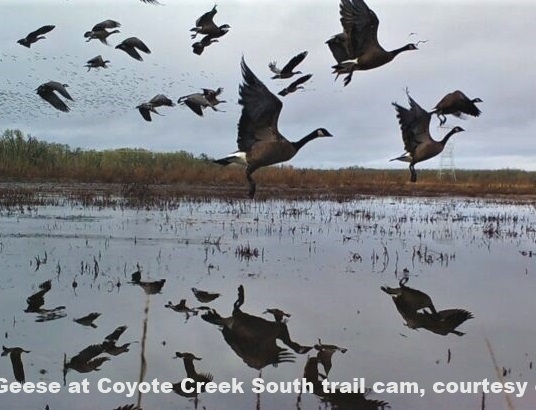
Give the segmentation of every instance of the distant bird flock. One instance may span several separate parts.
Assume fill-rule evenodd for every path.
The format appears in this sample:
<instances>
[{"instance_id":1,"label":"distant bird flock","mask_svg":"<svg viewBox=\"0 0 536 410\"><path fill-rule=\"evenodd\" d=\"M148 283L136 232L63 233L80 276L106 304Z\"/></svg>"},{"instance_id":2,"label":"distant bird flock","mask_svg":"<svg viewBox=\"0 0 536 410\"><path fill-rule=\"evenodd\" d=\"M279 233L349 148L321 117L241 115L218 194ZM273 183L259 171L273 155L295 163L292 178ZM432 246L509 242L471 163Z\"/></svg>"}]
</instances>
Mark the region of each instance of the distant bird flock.
<instances>
[{"instance_id":1,"label":"distant bird flock","mask_svg":"<svg viewBox=\"0 0 536 410\"><path fill-rule=\"evenodd\" d=\"M319 128L296 142L290 142L278 132L278 120L283 104L250 69L243 56L241 63L243 82L239 89L239 104L243 107L238 123L238 151L214 162L223 165L238 163L245 166L250 198L254 198L256 187L252 174L258 168L288 161L308 142L319 137L331 137L330 133L324 128ZM378 68L392 61L402 52L418 49L417 45L426 41L410 43L388 52L378 42L379 19L363 0L340 0L340 11L342 32L325 41L337 63L331 67L336 79L341 75L345 76L343 82L345 87L351 83L354 72ZM430 112L420 107L408 94L410 109L393 102L400 126L405 153L393 159L410 163L411 182L418 180L414 165L440 154L451 136L464 130L458 126L453 128L441 139L436 141L430 136L429 127L432 114L436 114L442 126L446 121L446 115L461 116L465 114L477 117L481 113L475 104L483 101L479 98L469 98L462 92L457 90L444 96ZM228 24L217 25L214 21L218 9L215 4L212 9L199 17L191 29L192 51L198 56L232 29ZM182 96L176 101L180 105L184 105L202 118L207 107L214 111L222 111L215 107L225 101L218 98L223 91L221 87L216 90L204 89L200 92ZM37 94L57 110L68 113L71 109L60 97L73 101L67 90L68 85L58 81L50 81L38 86ZM120 33L121 22L109 19L96 24L83 35L87 42L96 39L107 46L110 35ZM268 68L273 74L272 79L290 79L303 72L296 69L308 55L308 51L301 51L280 68L275 61L269 63ZM136 107L144 120L150 123L154 117L150 114L161 115L156 109L163 106L172 107L176 105L171 99L163 94L158 94L148 101L140 102ZM150 49L139 37L128 37L114 47L142 63L142 54L152 54ZM21 45L28 48L54 30L55 25L44 25L17 41ZM304 88L313 75L309 73L296 79L278 93L282 98ZM109 61L98 55L87 61L85 68L92 69L108 68ZM156 5L161 3L153 0L140 0L144 3Z\"/></svg>"}]
</instances>

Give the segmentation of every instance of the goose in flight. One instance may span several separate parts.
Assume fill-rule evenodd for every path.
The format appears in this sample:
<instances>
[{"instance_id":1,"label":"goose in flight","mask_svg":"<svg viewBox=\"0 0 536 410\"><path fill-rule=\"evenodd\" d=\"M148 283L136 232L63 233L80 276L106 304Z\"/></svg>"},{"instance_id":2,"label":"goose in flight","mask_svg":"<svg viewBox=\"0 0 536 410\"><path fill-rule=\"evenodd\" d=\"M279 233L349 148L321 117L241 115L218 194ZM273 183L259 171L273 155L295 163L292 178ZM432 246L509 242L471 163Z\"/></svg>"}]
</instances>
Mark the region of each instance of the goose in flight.
<instances>
[{"instance_id":1,"label":"goose in flight","mask_svg":"<svg viewBox=\"0 0 536 410\"><path fill-rule=\"evenodd\" d=\"M316 138L333 136L324 128L318 128L298 141L290 142L278 131L278 120L283 104L253 73L242 58L241 64L243 81L239 89L239 102L242 106L242 113L238 125L238 137L237 141L239 150L214 162L224 166L233 163L241 164L246 166L246 177L249 183L248 197L253 198L256 190L256 184L251 175L259 168L287 161L294 157L303 146Z\"/></svg>"},{"instance_id":2,"label":"goose in flight","mask_svg":"<svg viewBox=\"0 0 536 410\"><path fill-rule=\"evenodd\" d=\"M391 62L399 53L410 50L417 50L416 44L411 43L395 50L387 51L379 44L377 36L379 21L376 15L363 0L341 0L340 7L341 23L343 28L343 32L334 36L326 42L337 62L332 68L337 75L347 74L344 80L344 86L350 84L354 70L370 70Z\"/></svg>"}]
</instances>

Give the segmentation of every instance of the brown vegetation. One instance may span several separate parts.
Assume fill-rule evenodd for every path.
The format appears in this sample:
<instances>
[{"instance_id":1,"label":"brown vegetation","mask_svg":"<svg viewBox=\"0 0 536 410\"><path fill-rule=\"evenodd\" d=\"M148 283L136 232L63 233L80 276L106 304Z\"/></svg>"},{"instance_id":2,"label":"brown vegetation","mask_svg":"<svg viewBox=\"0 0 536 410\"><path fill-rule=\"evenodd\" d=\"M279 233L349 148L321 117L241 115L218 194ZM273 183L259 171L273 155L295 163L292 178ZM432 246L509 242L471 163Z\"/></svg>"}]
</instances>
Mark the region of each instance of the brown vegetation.
<instances>
[{"instance_id":1,"label":"brown vegetation","mask_svg":"<svg viewBox=\"0 0 536 410\"><path fill-rule=\"evenodd\" d=\"M222 167L213 163L205 154L197 158L187 152L157 153L139 149L120 149L103 151L72 149L68 146L40 141L17 130L6 130L0 140L0 174L4 183L11 182L0 189L0 195L17 196L32 195L18 188L13 192L13 183L43 183L75 187L82 183L89 189L88 194L92 196L104 190L107 194L135 197L167 195L171 197L199 197L244 198L248 190L243 168L236 166ZM456 170L456 182L448 175L439 180L437 170L421 170L417 184L409 183L409 175L407 169L397 170L364 169L355 167L333 170L299 169L288 166L263 168L256 174L260 189L258 198L299 198L342 199L362 195L400 195L503 196L507 195L532 196L536 194L536 173L512 169L498 170ZM106 189L102 184L111 184Z\"/></svg>"}]
</instances>

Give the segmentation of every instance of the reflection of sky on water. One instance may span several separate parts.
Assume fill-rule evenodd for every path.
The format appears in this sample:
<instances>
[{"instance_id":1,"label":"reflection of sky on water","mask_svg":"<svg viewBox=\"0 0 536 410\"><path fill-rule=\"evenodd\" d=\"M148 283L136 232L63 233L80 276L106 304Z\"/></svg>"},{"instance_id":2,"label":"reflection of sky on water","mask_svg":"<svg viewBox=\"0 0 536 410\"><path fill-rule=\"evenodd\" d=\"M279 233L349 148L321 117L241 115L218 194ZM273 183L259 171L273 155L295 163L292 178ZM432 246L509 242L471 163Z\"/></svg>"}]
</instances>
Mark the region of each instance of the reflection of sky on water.
<instances>
[{"instance_id":1,"label":"reflection of sky on water","mask_svg":"<svg viewBox=\"0 0 536 410\"><path fill-rule=\"evenodd\" d=\"M1 343L9 347L20 346L33 352L23 356L27 381L60 381L64 353L72 357L89 344L98 343L120 324L129 326L119 342L140 341L146 294L141 289L127 283L139 262L144 280L167 279L162 294L151 296L148 326L146 379L176 382L186 376L181 360L171 360L176 351L189 351L203 358L195 363L198 371L213 373L215 381L230 381L234 376L248 385L259 372L246 366L225 343L219 329L195 316L189 319L163 306L186 297L189 306L198 306L190 287L220 292L222 296L209 304L223 316L230 316L240 283L246 288L243 311L272 320L261 312L275 306L292 314L288 324L291 336L298 343L311 345L321 340L349 348L345 354L335 353L329 380L350 381L355 377L365 377L369 386L376 381L417 381L429 390L423 399L410 395L370 395L390 402L393 409L424 409L480 408L480 395L438 395L431 393L432 382L498 380L484 340L489 338L500 366L512 369L506 381L527 381L529 394L514 401L517 410L533 408L536 378L528 363L536 359L533 343L534 281L534 259L520 252L536 251L533 209L530 205L513 205L443 199L397 199L387 198L338 203L317 202L213 203L181 203L177 209L155 211L83 208L69 204L13 213L3 211L0 220L2 282L0 286L2 334L8 333ZM474 312L475 318L459 326L466 336L442 336L406 328L391 299L380 290L381 285L398 286L394 268L400 276L404 267L410 270L409 286L429 293L438 309L461 308ZM119 395L38 395L6 394L0 400L9 407L41 409L49 402L51 409L109 408L136 400ZM66 382L88 379L95 393L97 380L105 376L115 381L138 381L141 343L134 343L127 354L120 355L103 364L99 372L86 374L69 371ZM36 315L24 312L26 298L38 290L38 284L52 278L52 290L45 296L45 308L66 305L67 318L35 324ZM256 397L251 393L240 395L201 394L201 404L208 409L254 408ZM289 381L302 376L306 355L297 355L296 363L262 369L265 381ZM143 405L147 409L193 408L194 403L173 393L144 396ZM296 395L261 395L262 409L295 407ZM96 329L80 326L71 320L94 311L102 313ZM241 261L235 254L236 247L249 245L259 249L260 257ZM505 409L504 395L487 396L487 409ZM1 358L0 377L12 378L9 359ZM302 398L301 409L318 408L317 399L310 395ZM49 260L36 271L35 258L46 254ZM100 267L98 277L94 277L95 259ZM491 227L498 232L490 236L483 232ZM75 295L72 284L75 279L78 285ZM448 348L453 358L447 364ZM221 235L219 248L214 244Z\"/></svg>"}]
</instances>

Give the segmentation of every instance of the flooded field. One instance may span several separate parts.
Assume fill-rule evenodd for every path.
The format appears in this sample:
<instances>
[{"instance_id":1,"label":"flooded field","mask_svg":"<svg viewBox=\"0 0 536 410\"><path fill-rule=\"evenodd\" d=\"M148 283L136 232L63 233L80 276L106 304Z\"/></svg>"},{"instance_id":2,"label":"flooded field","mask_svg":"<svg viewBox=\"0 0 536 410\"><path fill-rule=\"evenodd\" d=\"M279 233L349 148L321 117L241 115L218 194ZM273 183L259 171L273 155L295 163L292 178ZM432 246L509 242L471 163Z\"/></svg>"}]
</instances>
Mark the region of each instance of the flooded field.
<instances>
[{"instance_id":1,"label":"flooded field","mask_svg":"<svg viewBox=\"0 0 536 410\"><path fill-rule=\"evenodd\" d=\"M5 208L0 213L1 333L5 356L0 358L0 379L61 384L59 393L0 393L2 408L45 409L112 409L139 401L143 409L332 409L391 409L403 410L502 409L533 410L536 403L536 326L534 322L536 275L536 213L533 205L436 198L369 198L347 202L235 201L179 202L167 207L139 209L83 206L67 199L48 206ZM187 375L197 380L220 382L243 382L243 393L186 393L179 384ZM514 394L487 393L482 404L482 386L472 386L474 393L434 393L441 382L452 391L463 382L509 382ZM116 383L150 381L174 383L171 393L104 393ZM317 394L252 392L252 380L261 377L265 387L280 388L305 375ZM375 390L366 395L321 392L321 381L327 372L329 382L357 382ZM413 382L418 393L380 393L381 382L396 391L401 382ZM89 393L68 393L69 384L87 379ZM518 382L528 382L522 397L516 398Z\"/></svg>"}]
</instances>

